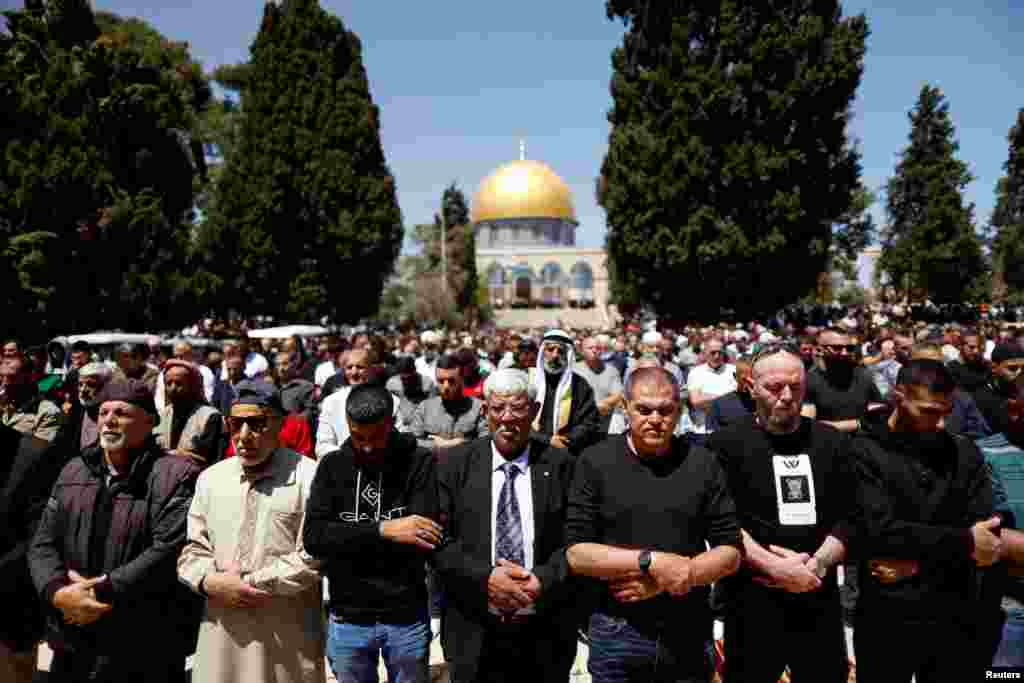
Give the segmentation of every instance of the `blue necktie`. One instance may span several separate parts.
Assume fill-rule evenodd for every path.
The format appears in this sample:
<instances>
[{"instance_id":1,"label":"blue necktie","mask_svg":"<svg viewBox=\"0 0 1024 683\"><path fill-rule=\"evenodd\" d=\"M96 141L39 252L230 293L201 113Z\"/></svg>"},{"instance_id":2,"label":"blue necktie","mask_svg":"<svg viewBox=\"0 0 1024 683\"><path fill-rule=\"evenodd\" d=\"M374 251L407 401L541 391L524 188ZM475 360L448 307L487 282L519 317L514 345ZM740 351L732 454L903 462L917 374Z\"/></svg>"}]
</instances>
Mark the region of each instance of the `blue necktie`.
<instances>
[{"instance_id":1,"label":"blue necktie","mask_svg":"<svg viewBox=\"0 0 1024 683\"><path fill-rule=\"evenodd\" d=\"M506 463L501 466L506 478L498 499L496 523L496 559L505 559L525 568L523 533L520 512L514 486L515 477L521 472L514 463Z\"/></svg>"}]
</instances>

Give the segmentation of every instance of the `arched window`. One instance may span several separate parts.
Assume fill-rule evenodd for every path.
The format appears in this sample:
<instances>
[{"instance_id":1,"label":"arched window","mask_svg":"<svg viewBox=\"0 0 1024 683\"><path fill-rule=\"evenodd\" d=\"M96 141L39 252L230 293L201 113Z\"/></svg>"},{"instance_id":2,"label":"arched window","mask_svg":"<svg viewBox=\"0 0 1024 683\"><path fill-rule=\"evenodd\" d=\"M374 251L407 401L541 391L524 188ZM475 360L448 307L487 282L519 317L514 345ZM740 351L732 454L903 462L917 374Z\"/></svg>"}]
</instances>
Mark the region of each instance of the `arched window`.
<instances>
[{"instance_id":1,"label":"arched window","mask_svg":"<svg viewBox=\"0 0 1024 683\"><path fill-rule=\"evenodd\" d=\"M490 302L496 307L500 307L505 304L506 294L507 275L504 267L497 263L493 263L487 270L487 278Z\"/></svg>"},{"instance_id":2,"label":"arched window","mask_svg":"<svg viewBox=\"0 0 1024 683\"><path fill-rule=\"evenodd\" d=\"M552 285L557 285L561 284L562 276L562 271L560 266L554 262L548 262L543 268L541 272L541 281L545 286Z\"/></svg>"},{"instance_id":3,"label":"arched window","mask_svg":"<svg viewBox=\"0 0 1024 683\"><path fill-rule=\"evenodd\" d=\"M534 273L528 265L524 264L520 264L511 268L511 278L513 286L514 298L514 303L521 305L528 305L532 302L533 296L532 286L536 278Z\"/></svg>"},{"instance_id":4,"label":"arched window","mask_svg":"<svg viewBox=\"0 0 1024 683\"><path fill-rule=\"evenodd\" d=\"M584 290L593 290L593 272L590 266L585 262L578 262L573 267L571 271L572 280L574 288Z\"/></svg>"},{"instance_id":5,"label":"arched window","mask_svg":"<svg viewBox=\"0 0 1024 683\"><path fill-rule=\"evenodd\" d=\"M572 268L570 273L571 279L571 284L570 299L577 305L588 305L592 304L594 300L593 285L594 278L592 269L588 263L580 261L576 263Z\"/></svg>"},{"instance_id":6,"label":"arched window","mask_svg":"<svg viewBox=\"0 0 1024 683\"><path fill-rule=\"evenodd\" d=\"M564 278L562 269L556 262L548 262L543 268L541 272L542 294L541 292L542 303L544 306L555 307L561 306L563 297L562 288Z\"/></svg>"}]
</instances>

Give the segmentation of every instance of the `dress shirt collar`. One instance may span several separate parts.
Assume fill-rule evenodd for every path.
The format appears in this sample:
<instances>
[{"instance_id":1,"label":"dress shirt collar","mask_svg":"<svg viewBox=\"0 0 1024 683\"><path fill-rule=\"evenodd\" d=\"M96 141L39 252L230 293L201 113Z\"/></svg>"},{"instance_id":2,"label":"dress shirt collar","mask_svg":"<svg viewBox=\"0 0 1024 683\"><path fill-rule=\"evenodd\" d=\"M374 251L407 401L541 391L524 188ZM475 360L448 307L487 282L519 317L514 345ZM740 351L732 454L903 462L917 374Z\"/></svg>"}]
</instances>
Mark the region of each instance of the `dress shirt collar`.
<instances>
[{"instance_id":1,"label":"dress shirt collar","mask_svg":"<svg viewBox=\"0 0 1024 683\"><path fill-rule=\"evenodd\" d=\"M530 447L529 442L514 460L509 461L499 453L492 439L491 443L492 459L492 472L499 471L502 465L508 462L512 462L516 464L521 473L526 473L529 465L529 455Z\"/></svg>"}]
</instances>

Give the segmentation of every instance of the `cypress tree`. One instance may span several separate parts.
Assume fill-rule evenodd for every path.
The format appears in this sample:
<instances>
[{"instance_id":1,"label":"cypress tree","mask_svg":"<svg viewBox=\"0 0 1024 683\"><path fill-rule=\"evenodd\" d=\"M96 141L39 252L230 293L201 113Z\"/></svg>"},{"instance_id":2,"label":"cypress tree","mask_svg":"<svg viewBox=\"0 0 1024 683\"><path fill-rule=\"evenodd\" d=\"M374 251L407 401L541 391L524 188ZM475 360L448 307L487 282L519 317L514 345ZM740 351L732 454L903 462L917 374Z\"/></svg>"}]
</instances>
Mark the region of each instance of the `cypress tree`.
<instances>
[{"instance_id":1,"label":"cypress tree","mask_svg":"<svg viewBox=\"0 0 1024 683\"><path fill-rule=\"evenodd\" d=\"M1016 122L1008 134L1009 150L1008 161L1004 164L1005 176L998 181L996 192L997 199L990 223L995 232L994 250L995 262L1014 302L1024 301L1024 108L1017 112Z\"/></svg>"},{"instance_id":2,"label":"cypress tree","mask_svg":"<svg viewBox=\"0 0 1024 683\"><path fill-rule=\"evenodd\" d=\"M287 0L280 5L268 2L241 87L242 112L231 152L217 182L205 238L222 282L217 303L238 312L308 320L328 316L339 322L357 320L377 312L384 283L392 271L402 243L403 229L392 176L386 165L379 134L379 113L371 98L359 38L345 28L341 20L323 10L315 0Z\"/></svg>"},{"instance_id":3,"label":"cypress tree","mask_svg":"<svg viewBox=\"0 0 1024 683\"><path fill-rule=\"evenodd\" d=\"M967 164L956 157L959 147L947 100L939 89L925 84L920 91L917 102L908 115L911 127L908 146L902 151L895 175L887 182L887 224L882 233L882 252L877 266L899 293L916 298L927 297L937 303L955 303L970 298L977 282L987 271L981 240L974 230L973 206L964 206L963 191L972 179Z\"/></svg>"},{"instance_id":4,"label":"cypress tree","mask_svg":"<svg viewBox=\"0 0 1024 683\"><path fill-rule=\"evenodd\" d=\"M21 323L18 336L90 331L99 328L164 329L190 323L199 315L202 278L193 277L191 215L202 167L191 146L197 114L204 105L201 71L191 63L185 47L150 49L115 29L120 22L109 14L97 21L85 0L33 2L23 11L6 13L8 33L0 35L0 106L5 124L0 127L0 255L0 293L10 323Z\"/></svg>"},{"instance_id":5,"label":"cypress tree","mask_svg":"<svg viewBox=\"0 0 1024 683\"><path fill-rule=\"evenodd\" d=\"M844 220L860 188L859 154L846 136L850 106L861 79L867 27L864 15L844 19L838 1L789 0L767 4L735 0L707 3L690 0L608 0L606 14L628 26L623 45L614 51L609 148L598 184L598 197L608 216L607 250L619 297L625 303L639 298L667 317L719 319L724 310L746 315L773 311L809 292L827 264L836 236L861 224Z\"/></svg>"}]
</instances>

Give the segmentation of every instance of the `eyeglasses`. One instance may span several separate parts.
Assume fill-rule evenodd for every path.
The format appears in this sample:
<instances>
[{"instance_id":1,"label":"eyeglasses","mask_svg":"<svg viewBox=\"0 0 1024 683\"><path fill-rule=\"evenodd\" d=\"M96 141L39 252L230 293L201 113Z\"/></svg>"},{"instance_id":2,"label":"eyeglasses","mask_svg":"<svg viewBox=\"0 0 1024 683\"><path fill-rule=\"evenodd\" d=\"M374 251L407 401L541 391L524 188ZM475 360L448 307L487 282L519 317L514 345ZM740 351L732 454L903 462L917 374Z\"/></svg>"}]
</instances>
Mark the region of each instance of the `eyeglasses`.
<instances>
[{"instance_id":1,"label":"eyeglasses","mask_svg":"<svg viewBox=\"0 0 1024 683\"><path fill-rule=\"evenodd\" d=\"M267 416L253 416L247 417L233 416L229 416L225 418L230 433L237 434L242 431L243 426L248 425L249 431L255 434L261 434L268 428L269 422Z\"/></svg>"},{"instance_id":2,"label":"eyeglasses","mask_svg":"<svg viewBox=\"0 0 1024 683\"><path fill-rule=\"evenodd\" d=\"M528 415L530 407L530 403L516 404L492 404L488 403L486 407L488 414L496 418L500 418L507 414L514 418L521 418Z\"/></svg>"}]
</instances>

